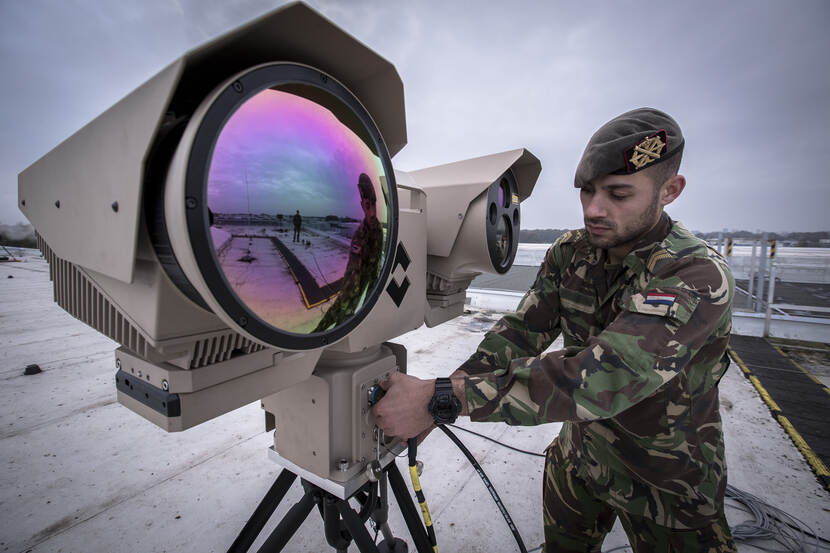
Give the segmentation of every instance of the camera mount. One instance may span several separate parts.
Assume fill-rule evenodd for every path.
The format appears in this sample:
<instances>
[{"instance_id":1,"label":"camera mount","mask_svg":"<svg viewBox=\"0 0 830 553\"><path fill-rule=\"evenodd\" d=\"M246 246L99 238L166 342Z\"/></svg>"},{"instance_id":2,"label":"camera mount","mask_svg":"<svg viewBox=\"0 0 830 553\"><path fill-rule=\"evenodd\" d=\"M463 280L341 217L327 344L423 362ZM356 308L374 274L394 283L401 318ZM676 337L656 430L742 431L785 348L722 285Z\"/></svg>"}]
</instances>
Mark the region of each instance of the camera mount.
<instances>
[{"instance_id":1,"label":"camera mount","mask_svg":"<svg viewBox=\"0 0 830 553\"><path fill-rule=\"evenodd\" d=\"M361 553L406 553L408 549L406 542L393 536L387 523L388 511L388 497L387 484L391 484L393 492L418 553L428 553L432 551L427 534L418 517L417 512L401 475L394 463L390 463L380 474L376 481L367 483L346 499L342 499L311 483L303 480L304 495L289 511L269 536L259 551L264 553L281 551L316 505L323 520L325 535L328 543L339 552L345 552L353 539ZM295 474L285 469L280 474L228 551L228 553L246 553L254 542L296 478ZM364 525L370 518L378 532L383 534L383 541L377 545ZM357 501L361 507L358 513L349 502L349 498Z\"/></svg>"}]
</instances>

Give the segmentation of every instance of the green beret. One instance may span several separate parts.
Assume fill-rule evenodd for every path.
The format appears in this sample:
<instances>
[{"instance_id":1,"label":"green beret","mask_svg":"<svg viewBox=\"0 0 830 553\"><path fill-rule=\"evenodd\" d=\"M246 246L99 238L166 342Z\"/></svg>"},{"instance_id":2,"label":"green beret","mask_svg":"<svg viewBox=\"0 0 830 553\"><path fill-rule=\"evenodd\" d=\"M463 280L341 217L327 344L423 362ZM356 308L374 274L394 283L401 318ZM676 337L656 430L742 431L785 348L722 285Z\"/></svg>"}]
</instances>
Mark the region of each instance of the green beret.
<instances>
[{"instance_id":1,"label":"green beret","mask_svg":"<svg viewBox=\"0 0 830 553\"><path fill-rule=\"evenodd\" d=\"M684 140L679 126L675 120L664 112L651 108L641 108L627 112L612 119L595 132L587 144L576 170L574 184L578 188L597 178L611 174L631 174L667 160L683 150Z\"/></svg>"}]
</instances>

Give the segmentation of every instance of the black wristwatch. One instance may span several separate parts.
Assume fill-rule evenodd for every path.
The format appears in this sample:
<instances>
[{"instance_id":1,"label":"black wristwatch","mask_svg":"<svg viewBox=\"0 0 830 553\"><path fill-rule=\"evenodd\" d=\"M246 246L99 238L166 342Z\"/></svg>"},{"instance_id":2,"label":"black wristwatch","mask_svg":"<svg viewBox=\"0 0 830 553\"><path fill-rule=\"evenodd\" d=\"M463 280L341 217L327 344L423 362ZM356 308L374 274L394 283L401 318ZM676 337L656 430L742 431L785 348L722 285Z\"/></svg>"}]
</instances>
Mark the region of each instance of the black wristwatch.
<instances>
[{"instance_id":1,"label":"black wristwatch","mask_svg":"<svg viewBox=\"0 0 830 553\"><path fill-rule=\"evenodd\" d=\"M461 410L461 403L455 395L453 391L452 383L450 378L437 378L435 384L435 392L428 406L428 411L431 414L436 425L449 424L455 422Z\"/></svg>"}]
</instances>

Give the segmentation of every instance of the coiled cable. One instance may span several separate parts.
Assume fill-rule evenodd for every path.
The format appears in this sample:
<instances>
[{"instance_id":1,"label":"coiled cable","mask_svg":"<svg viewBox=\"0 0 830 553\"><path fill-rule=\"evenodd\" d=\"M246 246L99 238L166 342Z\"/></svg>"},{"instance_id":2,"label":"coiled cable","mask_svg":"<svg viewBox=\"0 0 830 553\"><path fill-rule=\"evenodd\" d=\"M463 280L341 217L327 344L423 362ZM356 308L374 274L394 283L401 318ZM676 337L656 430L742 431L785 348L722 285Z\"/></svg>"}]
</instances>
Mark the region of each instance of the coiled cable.
<instances>
[{"instance_id":1,"label":"coiled cable","mask_svg":"<svg viewBox=\"0 0 830 553\"><path fill-rule=\"evenodd\" d=\"M754 517L730 528L734 540L744 542L758 549L775 553L800 553L810 551L817 553L830 550L830 541L817 535L810 526L792 515L743 490L727 484L726 498L738 504L731 506L748 513ZM509 449L525 454L545 458L543 454L520 449L501 442L483 434L455 425L449 425L455 428L477 436ZM781 545L785 549L774 549L754 543L761 540L771 540ZM623 545L604 551L608 553L630 548L629 545Z\"/></svg>"}]
</instances>

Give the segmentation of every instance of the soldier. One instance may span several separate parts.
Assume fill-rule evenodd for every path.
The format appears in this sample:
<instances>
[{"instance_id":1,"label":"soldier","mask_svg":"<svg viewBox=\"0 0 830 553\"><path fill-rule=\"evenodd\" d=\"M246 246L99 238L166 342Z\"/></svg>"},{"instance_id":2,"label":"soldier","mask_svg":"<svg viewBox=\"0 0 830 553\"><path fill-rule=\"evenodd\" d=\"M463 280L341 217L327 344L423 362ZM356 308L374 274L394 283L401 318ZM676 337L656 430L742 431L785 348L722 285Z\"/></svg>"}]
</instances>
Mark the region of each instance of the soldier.
<instances>
[{"instance_id":1,"label":"soldier","mask_svg":"<svg viewBox=\"0 0 830 553\"><path fill-rule=\"evenodd\" d=\"M580 191L585 227L562 235L549 249L534 283L513 314L506 315L488 332L474 354L449 379L423 380L398 373L384 383L388 394L375 408L379 426L389 434L407 438L428 433L432 424L452 422L459 413L477 421L503 421L516 426L564 421L560 434L547 449L543 493L546 552L597 551L618 516L635 552L667 551L736 552L724 514L723 502L727 478L717 386L729 363L726 350L730 329L734 282L725 260L663 211L685 188L685 177L678 174L684 142L678 123L663 112L645 108L621 114L601 127L591 138L576 170L575 185ZM561 332L565 349L543 353Z\"/></svg>"},{"instance_id":2,"label":"soldier","mask_svg":"<svg viewBox=\"0 0 830 553\"><path fill-rule=\"evenodd\" d=\"M298 209L293 217L294 234L293 235L293 242L297 242L300 241L300 233L302 222L302 217Z\"/></svg>"},{"instance_id":3,"label":"soldier","mask_svg":"<svg viewBox=\"0 0 830 553\"><path fill-rule=\"evenodd\" d=\"M345 270L339 295L326 312L313 332L321 332L331 327L339 325L349 319L356 311L364 294L368 292L374 284L378 276L383 248L383 233L377 217L376 193L368 175L361 173L358 180L358 185L364 217L354 234L351 241L348 262Z\"/></svg>"}]
</instances>

